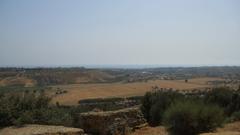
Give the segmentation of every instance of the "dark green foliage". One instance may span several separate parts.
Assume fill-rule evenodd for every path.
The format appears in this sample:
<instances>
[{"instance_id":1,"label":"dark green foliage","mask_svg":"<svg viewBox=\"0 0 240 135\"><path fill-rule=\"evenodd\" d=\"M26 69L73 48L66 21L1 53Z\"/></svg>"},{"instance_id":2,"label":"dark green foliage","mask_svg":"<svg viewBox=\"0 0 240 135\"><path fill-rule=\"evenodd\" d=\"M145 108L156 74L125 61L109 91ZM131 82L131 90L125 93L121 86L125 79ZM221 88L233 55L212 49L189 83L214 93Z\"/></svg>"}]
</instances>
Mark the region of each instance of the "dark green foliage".
<instances>
[{"instance_id":1,"label":"dark green foliage","mask_svg":"<svg viewBox=\"0 0 240 135\"><path fill-rule=\"evenodd\" d=\"M240 111L240 93L239 91L235 91L229 88L223 87L219 88L216 88L211 91L210 92L206 94L205 101L208 103L213 103L218 105L225 109L225 113L229 116L236 111Z\"/></svg>"},{"instance_id":2,"label":"dark green foliage","mask_svg":"<svg viewBox=\"0 0 240 135\"><path fill-rule=\"evenodd\" d=\"M46 109L42 109L34 110L32 113L33 118L35 121L35 123L44 124L56 125L60 125L71 126L72 120L71 109L68 110L64 108L50 107L52 108Z\"/></svg>"},{"instance_id":3,"label":"dark green foliage","mask_svg":"<svg viewBox=\"0 0 240 135\"><path fill-rule=\"evenodd\" d=\"M144 116L147 120L150 125L155 126L159 125L161 121L162 117L162 116L164 112L171 104L172 103L176 100L180 98L183 98L183 95L176 92L169 92L161 91L157 91L155 92L150 92L146 93L144 97L143 97L141 109L144 115Z\"/></svg>"},{"instance_id":4,"label":"dark green foliage","mask_svg":"<svg viewBox=\"0 0 240 135\"><path fill-rule=\"evenodd\" d=\"M164 114L164 123L172 135L196 135L203 132L211 131L218 127L223 123L224 119L223 110L217 106L215 105L208 105L201 103L203 102L189 101L179 101L169 107Z\"/></svg>"},{"instance_id":5,"label":"dark green foliage","mask_svg":"<svg viewBox=\"0 0 240 135\"><path fill-rule=\"evenodd\" d=\"M13 125L18 126L16 127L21 127L23 125L27 123L29 124L34 123L34 121L31 113L29 112L25 112L23 113L17 118L13 120Z\"/></svg>"},{"instance_id":6,"label":"dark green foliage","mask_svg":"<svg viewBox=\"0 0 240 135\"><path fill-rule=\"evenodd\" d=\"M110 102L120 102L125 100L129 100L140 101L142 100L143 96L135 96L131 97L123 98L119 97L107 98L101 98L87 99L79 100L78 104L79 103L80 104L84 104L97 103L101 103L105 102L103 103Z\"/></svg>"},{"instance_id":7,"label":"dark green foliage","mask_svg":"<svg viewBox=\"0 0 240 135\"><path fill-rule=\"evenodd\" d=\"M71 107L53 106L49 106L50 98L46 97L43 93L41 93L23 92L25 93L18 94L8 93L0 96L0 127L11 126L9 125L21 126L24 124L48 124L59 125L72 126L73 122L73 115L82 111L77 107Z\"/></svg>"},{"instance_id":8,"label":"dark green foliage","mask_svg":"<svg viewBox=\"0 0 240 135\"><path fill-rule=\"evenodd\" d=\"M126 99L122 98L97 99L82 101L86 104L90 104L91 105L68 106L68 107L60 105L58 102L54 105L49 105L50 99L41 91L35 91L26 89L21 92L14 92L0 93L0 127L10 126L12 125L21 126L24 124L45 124L58 125L71 126L75 126L76 120L76 114L83 112L90 111L95 108L98 107L103 110L113 110L125 108L125 106L115 104L116 101L123 101ZM140 97L136 97L137 100L140 100ZM101 104L96 106L94 103Z\"/></svg>"},{"instance_id":9,"label":"dark green foliage","mask_svg":"<svg viewBox=\"0 0 240 135\"><path fill-rule=\"evenodd\" d=\"M8 109L1 107L0 110L0 127L2 127L6 126L11 125L11 116L9 112L8 113Z\"/></svg>"},{"instance_id":10,"label":"dark green foliage","mask_svg":"<svg viewBox=\"0 0 240 135\"><path fill-rule=\"evenodd\" d=\"M90 111L97 108L98 109L105 111L109 111L121 109L134 106L139 105L141 104L142 96L133 96L135 97L119 98L116 97L112 98L103 98L87 99L78 101L79 105L83 111Z\"/></svg>"},{"instance_id":11,"label":"dark green foliage","mask_svg":"<svg viewBox=\"0 0 240 135\"><path fill-rule=\"evenodd\" d=\"M221 87L223 88L216 88L211 91L208 93L207 93L206 97L206 101L209 102L216 103L222 107L226 107L230 104L232 99L233 93L229 88Z\"/></svg>"},{"instance_id":12,"label":"dark green foliage","mask_svg":"<svg viewBox=\"0 0 240 135\"><path fill-rule=\"evenodd\" d=\"M132 100L137 100L141 101L143 98L143 96L131 96L133 97L128 97L125 99Z\"/></svg>"},{"instance_id":13,"label":"dark green foliage","mask_svg":"<svg viewBox=\"0 0 240 135\"><path fill-rule=\"evenodd\" d=\"M152 106L150 110L150 113L149 124L153 126L156 126L160 124L163 114L163 113L167 107L164 105L168 105L165 103L165 104L161 102L158 102Z\"/></svg>"},{"instance_id":14,"label":"dark green foliage","mask_svg":"<svg viewBox=\"0 0 240 135\"><path fill-rule=\"evenodd\" d=\"M176 92L167 92L161 91L149 92L143 97L141 109L145 117L151 126L155 126L164 123L172 134L181 135L194 135L199 133L211 131L218 127L225 121L233 121L240 120L240 92L233 90L229 88L221 87L223 88L214 88L211 92L197 93L190 93L180 94ZM223 116L229 116L226 118Z\"/></svg>"},{"instance_id":15,"label":"dark green foliage","mask_svg":"<svg viewBox=\"0 0 240 135\"><path fill-rule=\"evenodd\" d=\"M0 94L9 93L9 92L18 93L25 91L33 91L34 93L39 92L44 92L42 91L47 90L51 88L49 87L44 87L36 86L32 87L18 86L0 86Z\"/></svg>"},{"instance_id":16,"label":"dark green foliage","mask_svg":"<svg viewBox=\"0 0 240 135\"><path fill-rule=\"evenodd\" d=\"M151 92L147 92L144 97L142 101L142 103L141 110L145 118L149 123L150 119L150 111L153 104L152 101L151 97L152 99L152 93Z\"/></svg>"},{"instance_id":17,"label":"dark green foliage","mask_svg":"<svg viewBox=\"0 0 240 135\"><path fill-rule=\"evenodd\" d=\"M6 94L0 98L0 117L1 121L0 122L0 126L6 126L14 124L18 125L18 126L22 124L23 123L31 123L35 120L31 119L33 118L32 112L33 112L36 110L42 109L42 108L46 109L48 108L48 104L50 100L49 98L45 96L41 93L37 95L32 93L25 92L25 93L18 94L14 94L10 93Z\"/></svg>"},{"instance_id":18,"label":"dark green foliage","mask_svg":"<svg viewBox=\"0 0 240 135\"><path fill-rule=\"evenodd\" d=\"M123 98L97 98L93 99L87 99L81 100L80 99L79 104L87 104L92 103L107 102L115 102L122 101L125 99Z\"/></svg>"},{"instance_id":19,"label":"dark green foliage","mask_svg":"<svg viewBox=\"0 0 240 135\"><path fill-rule=\"evenodd\" d=\"M240 92L239 91L235 93L234 93L232 97L231 101L227 108L227 111L229 115L237 111L240 111Z\"/></svg>"},{"instance_id":20,"label":"dark green foliage","mask_svg":"<svg viewBox=\"0 0 240 135\"><path fill-rule=\"evenodd\" d=\"M240 119L240 111L236 112L235 112L231 115L230 120L233 121L239 121Z\"/></svg>"}]
</instances>

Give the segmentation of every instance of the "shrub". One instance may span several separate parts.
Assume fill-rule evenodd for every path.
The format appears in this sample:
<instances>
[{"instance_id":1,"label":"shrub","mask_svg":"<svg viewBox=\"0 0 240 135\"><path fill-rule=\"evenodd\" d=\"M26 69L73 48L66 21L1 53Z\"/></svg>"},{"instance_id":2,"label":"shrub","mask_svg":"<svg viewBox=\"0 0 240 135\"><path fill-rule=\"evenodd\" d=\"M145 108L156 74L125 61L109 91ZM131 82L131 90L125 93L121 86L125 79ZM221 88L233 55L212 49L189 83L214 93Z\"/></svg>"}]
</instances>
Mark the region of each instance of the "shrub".
<instances>
[{"instance_id":1,"label":"shrub","mask_svg":"<svg viewBox=\"0 0 240 135\"><path fill-rule=\"evenodd\" d=\"M214 129L222 124L224 120L224 117L222 109L217 106L213 105L208 105L201 103L203 102L195 101L179 101L169 107L165 112L163 117L164 121L164 126L165 124L171 134L176 135L195 135L199 133L210 131Z\"/></svg>"},{"instance_id":2,"label":"shrub","mask_svg":"<svg viewBox=\"0 0 240 135\"><path fill-rule=\"evenodd\" d=\"M52 106L49 105L50 98L41 93L34 93L28 92L26 93L22 93L18 94L10 93L3 95L0 96L0 127L11 126L9 125L21 126L24 124L48 124L61 125L65 125L70 126L72 122L72 108L64 108Z\"/></svg>"},{"instance_id":3,"label":"shrub","mask_svg":"<svg viewBox=\"0 0 240 135\"><path fill-rule=\"evenodd\" d=\"M213 90L206 94L206 99L204 99L208 102L215 103L221 106L222 107L227 107L231 102L233 94L233 90L232 92L229 88L222 87L220 88L214 88Z\"/></svg>"},{"instance_id":4,"label":"shrub","mask_svg":"<svg viewBox=\"0 0 240 135\"><path fill-rule=\"evenodd\" d=\"M230 120L233 121L239 121L240 119L240 111L236 112L235 112L231 115Z\"/></svg>"},{"instance_id":5,"label":"shrub","mask_svg":"<svg viewBox=\"0 0 240 135\"><path fill-rule=\"evenodd\" d=\"M32 116L30 112L26 112L22 114L17 118L13 120L13 125L18 126L16 127L20 127L27 123L28 124L34 123Z\"/></svg>"},{"instance_id":6,"label":"shrub","mask_svg":"<svg viewBox=\"0 0 240 135\"><path fill-rule=\"evenodd\" d=\"M86 104L93 103L97 103L102 102L100 103L107 102L117 102L124 101L124 98L121 98L116 97L112 98L100 98L90 99L86 99L78 101L79 104Z\"/></svg>"},{"instance_id":7,"label":"shrub","mask_svg":"<svg viewBox=\"0 0 240 135\"><path fill-rule=\"evenodd\" d=\"M240 93L238 92L237 92L232 95L231 103L227 106L226 110L227 109L226 111L228 115L230 115L236 112L240 112Z\"/></svg>"},{"instance_id":8,"label":"shrub","mask_svg":"<svg viewBox=\"0 0 240 135\"><path fill-rule=\"evenodd\" d=\"M144 116L148 122L151 126L155 126L159 125L162 119L163 114L166 109L176 100L184 96L180 94L175 92L157 91L154 92L147 92L143 98L142 103L141 109L144 115Z\"/></svg>"},{"instance_id":9,"label":"shrub","mask_svg":"<svg viewBox=\"0 0 240 135\"><path fill-rule=\"evenodd\" d=\"M214 88L213 90L206 94L206 95L205 99L206 103L212 103L216 104L225 109L225 113L229 116L236 111L239 111L240 109L240 95L239 91L235 91L229 88L225 87L220 87L222 88Z\"/></svg>"},{"instance_id":10,"label":"shrub","mask_svg":"<svg viewBox=\"0 0 240 135\"><path fill-rule=\"evenodd\" d=\"M152 96L151 92L147 92L144 97L143 96L141 110L146 120L149 121L150 119L150 110L152 106L153 102L152 104L151 97Z\"/></svg>"},{"instance_id":11,"label":"shrub","mask_svg":"<svg viewBox=\"0 0 240 135\"><path fill-rule=\"evenodd\" d=\"M0 127L8 126L11 125L11 117L10 113L6 110L5 111L2 107L0 110Z\"/></svg>"}]
</instances>

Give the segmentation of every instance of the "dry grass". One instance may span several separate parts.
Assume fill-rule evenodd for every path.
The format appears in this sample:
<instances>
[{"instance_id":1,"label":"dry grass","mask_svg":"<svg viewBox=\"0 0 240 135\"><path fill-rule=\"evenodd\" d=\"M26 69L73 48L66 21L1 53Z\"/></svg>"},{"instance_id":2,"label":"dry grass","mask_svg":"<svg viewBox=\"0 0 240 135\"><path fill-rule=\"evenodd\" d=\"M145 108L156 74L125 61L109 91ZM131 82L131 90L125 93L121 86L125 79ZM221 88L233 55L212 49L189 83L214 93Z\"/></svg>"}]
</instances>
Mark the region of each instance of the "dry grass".
<instances>
[{"instance_id":1,"label":"dry grass","mask_svg":"<svg viewBox=\"0 0 240 135\"><path fill-rule=\"evenodd\" d=\"M235 122L233 123L226 124L223 128L219 128L215 131L217 132L211 133L205 133L200 135L240 135L240 122Z\"/></svg>"},{"instance_id":2,"label":"dry grass","mask_svg":"<svg viewBox=\"0 0 240 135\"><path fill-rule=\"evenodd\" d=\"M110 79L114 79L114 76L111 75L105 72L100 71L96 70L91 70L93 71L88 71L83 73L77 74L69 75L69 78L74 78L74 83L78 84L81 83L96 82L94 81L101 82L105 82L105 81Z\"/></svg>"},{"instance_id":3,"label":"dry grass","mask_svg":"<svg viewBox=\"0 0 240 135\"><path fill-rule=\"evenodd\" d=\"M6 77L8 78L1 79L0 82L0 86L5 86L18 85L22 85L26 87L31 87L35 85L36 83L37 82L31 79L29 79L25 77Z\"/></svg>"},{"instance_id":4,"label":"dry grass","mask_svg":"<svg viewBox=\"0 0 240 135\"><path fill-rule=\"evenodd\" d=\"M161 126L157 127L145 127L138 130L137 130L131 134L129 135L168 135L168 134L165 128Z\"/></svg>"},{"instance_id":5,"label":"dry grass","mask_svg":"<svg viewBox=\"0 0 240 135\"><path fill-rule=\"evenodd\" d=\"M60 126L41 125L40 125L25 125L25 126L20 128L12 127L8 127L0 130L0 135L39 135L43 134L48 135L68 134L75 135L73 134L83 133L83 130L75 128L71 128Z\"/></svg>"},{"instance_id":6,"label":"dry grass","mask_svg":"<svg viewBox=\"0 0 240 135\"><path fill-rule=\"evenodd\" d=\"M67 85L63 85L53 86L53 88L60 88L64 90L69 91L65 94L59 95L54 97L52 102L54 103L58 101L60 104L69 105L75 105L77 104L79 100L84 99L96 98L117 97L124 97L133 96L144 95L146 92L151 90L152 86L157 86L162 88L187 89L201 88L208 87L212 87L205 82L215 80L219 79L217 78L201 78L199 79L193 79L188 81L190 82L186 83L185 84L184 80L158 80L145 82L125 83L118 83L96 84L81 84ZM49 94L55 94L50 92Z\"/></svg>"},{"instance_id":7,"label":"dry grass","mask_svg":"<svg viewBox=\"0 0 240 135\"><path fill-rule=\"evenodd\" d=\"M233 123L226 124L223 128L219 128L215 131L217 132L211 133L204 133L200 135L240 135L240 122L235 122ZM130 135L168 135L168 134L165 128L161 126L157 127L145 127L141 129L137 130L133 133Z\"/></svg>"}]
</instances>

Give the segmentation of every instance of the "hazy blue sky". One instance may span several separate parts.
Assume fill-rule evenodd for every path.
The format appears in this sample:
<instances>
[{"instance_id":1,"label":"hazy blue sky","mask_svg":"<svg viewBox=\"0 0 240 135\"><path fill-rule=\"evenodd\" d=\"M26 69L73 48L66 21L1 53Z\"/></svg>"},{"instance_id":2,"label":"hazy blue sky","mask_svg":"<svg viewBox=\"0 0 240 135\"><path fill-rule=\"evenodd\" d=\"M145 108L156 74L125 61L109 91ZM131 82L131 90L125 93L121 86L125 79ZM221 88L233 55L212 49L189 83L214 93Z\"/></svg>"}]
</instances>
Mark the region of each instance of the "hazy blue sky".
<instances>
[{"instance_id":1,"label":"hazy blue sky","mask_svg":"<svg viewBox=\"0 0 240 135\"><path fill-rule=\"evenodd\" d=\"M155 64L162 65L240 65L240 0L164 0L166 1L157 0L63 0L0 0L0 66L47 66L70 65L102 65L106 64L115 65Z\"/></svg>"}]
</instances>

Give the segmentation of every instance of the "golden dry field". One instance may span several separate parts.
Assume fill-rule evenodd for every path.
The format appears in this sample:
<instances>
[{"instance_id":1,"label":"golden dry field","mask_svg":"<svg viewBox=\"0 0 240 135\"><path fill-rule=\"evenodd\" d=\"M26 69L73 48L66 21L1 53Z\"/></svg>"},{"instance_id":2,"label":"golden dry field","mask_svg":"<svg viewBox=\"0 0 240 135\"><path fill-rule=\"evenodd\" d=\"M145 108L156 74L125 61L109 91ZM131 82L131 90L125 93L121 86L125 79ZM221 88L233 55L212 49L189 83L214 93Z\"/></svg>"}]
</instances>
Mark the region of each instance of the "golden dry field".
<instances>
[{"instance_id":1,"label":"golden dry field","mask_svg":"<svg viewBox=\"0 0 240 135\"><path fill-rule=\"evenodd\" d=\"M144 95L146 92L151 90L153 86L157 86L160 88L170 88L182 90L188 90L198 88L213 87L206 82L210 81L217 80L222 80L218 78L198 78L196 79L191 79L186 83L185 84L185 80L153 80L146 82L123 83L114 83L82 84L60 85L52 86L53 90L48 92L48 96L49 95L53 96L52 104L53 103L59 102L60 104L67 105L74 105L78 104L78 101L82 99L100 98L115 97L122 97L135 96ZM53 91L57 89L60 89L64 91L68 92L64 94L55 95L55 91Z\"/></svg>"},{"instance_id":2,"label":"golden dry field","mask_svg":"<svg viewBox=\"0 0 240 135\"><path fill-rule=\"evenodd\" d=\"M7 77L3 79L0 79L0 86L4 86L15 85L22 85L26 87L31 87L35 85L36 83L36 81L32 80L34 79L31 79L24 77Z\"/></svg>"}]
</instances>

